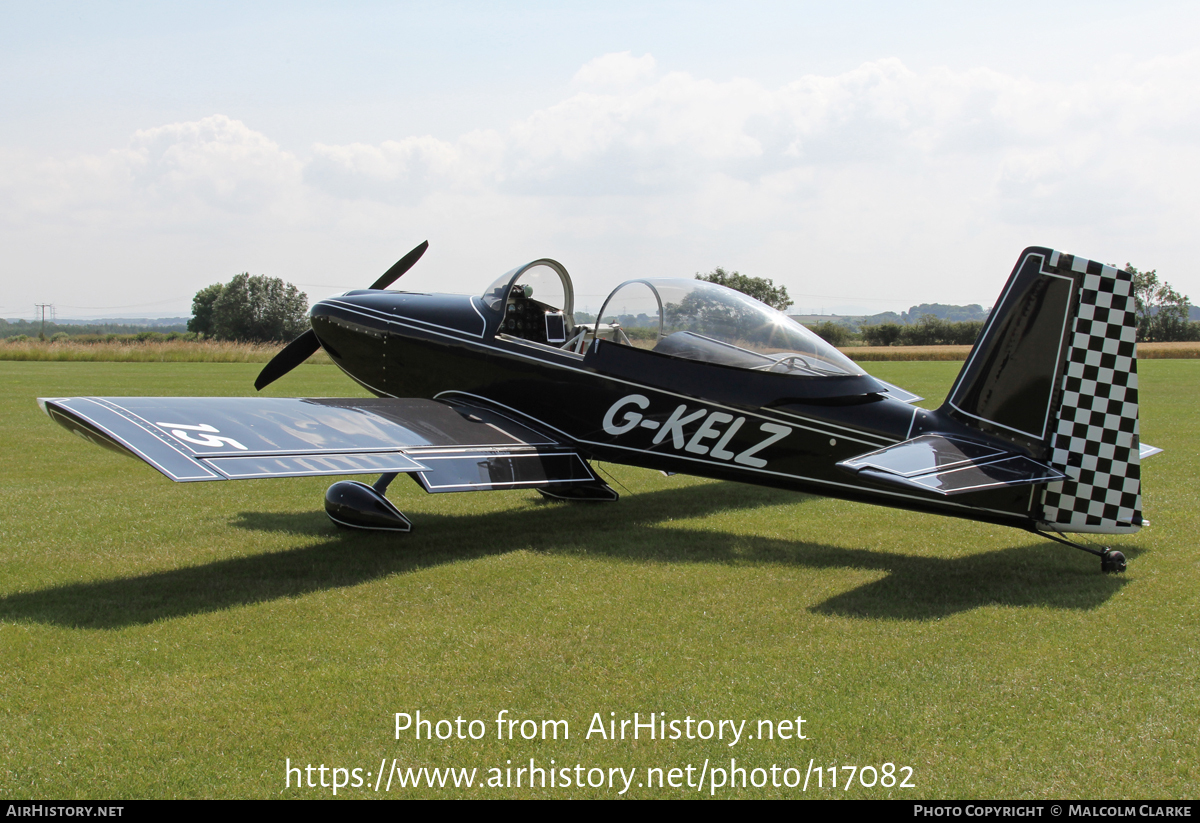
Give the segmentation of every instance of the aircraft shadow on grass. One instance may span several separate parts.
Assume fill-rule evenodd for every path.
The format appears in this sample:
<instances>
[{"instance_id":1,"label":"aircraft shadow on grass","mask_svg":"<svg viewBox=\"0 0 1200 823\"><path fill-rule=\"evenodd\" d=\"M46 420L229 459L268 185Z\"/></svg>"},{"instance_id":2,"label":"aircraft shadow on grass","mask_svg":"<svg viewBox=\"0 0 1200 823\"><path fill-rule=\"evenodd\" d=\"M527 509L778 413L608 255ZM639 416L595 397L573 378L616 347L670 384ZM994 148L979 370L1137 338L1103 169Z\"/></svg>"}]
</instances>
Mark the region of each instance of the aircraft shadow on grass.
<instances>
[{"instance_id":1,"label":"aircraft shadow on grass","mask_svg":"<svg viewBox=\"0 0 1200 823\"><path fill-rule=\"evenodd\" d=\"M420 530L404 535L336 531L323 514L241 513L231 525L244 529L330 538L315 545L125 578L55 587L0 597L0 620L30 621L84 629L115 629L361 584L389 576L518 550L612 557L647 563L769 563L816 569L854 569L885 573L883 577L809 607L816 613L870 619L929 620L988 605L1094 609L1109 599L1126 581L1119 577L1098 575L1073 552L1039 541L990 552L949 559L738 534L713 528L673 528L663 523L813 499L793 493L728 483L640 493L625 497L619 505L551 503L476 515L421 514ZM653 540L621 539L652 527ZM1138 549L1123 548L1132 557Z\"/></svg>"}]
</instances>

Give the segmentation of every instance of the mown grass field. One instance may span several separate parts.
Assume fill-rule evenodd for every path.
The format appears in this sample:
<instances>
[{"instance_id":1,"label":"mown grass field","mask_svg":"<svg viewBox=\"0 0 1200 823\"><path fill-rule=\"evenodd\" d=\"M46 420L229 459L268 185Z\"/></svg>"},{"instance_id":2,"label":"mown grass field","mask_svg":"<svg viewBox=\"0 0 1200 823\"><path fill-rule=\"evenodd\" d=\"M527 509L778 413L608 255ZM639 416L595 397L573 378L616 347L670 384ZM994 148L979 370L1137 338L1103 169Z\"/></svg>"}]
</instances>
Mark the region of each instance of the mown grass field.
<instances>
[{"instance_id":1,"label":"mown grass field","mask_svg":"<svg viewBox=\"0 0 1200 823\"><path fill-rule=\"evenodd\" d=\"M1142 437L1165 450L1144 467L1146 530L1112 540L1131 560L1126 575L1102 576L1095 558L1013 530L605 464L624 496L616 505L551 504L532 492L429 496L401 478L389 494L416 523L413 534L397 537L339 533L320 509L327 478L174 485L148 467L74 439L35 407L37 395L249 394L256 364L0 362L0 695L0 794L8 798L328 797L330 788L285 788L285 762L377 771L383 758L405 765L489 769L524 765L638 768L729 767L826 767L826 788L718 788L718 797L1195 798L1200 788L1200 516L1197 512L1199 363L1191 359L1142 362ZM607 740L584 737L595 712L741 720L804 718L805 740ZM608 788L372 789L340 789L338 797L612 797ZM395 740L393 714L420 710L424 717L487 721L488 736L480 740ZM873 364L880 377L940 401L959 362ZM828 766L910 765L915 788L828 789ZM278 395L354 395L357 389L336 369L306 365L268 389ZM513 718L568 720L570 740L497 741L493 720L502 709ZM696 788L638 788L636 779L626 797L697 797Z\"/></svg>"}]
</instances>

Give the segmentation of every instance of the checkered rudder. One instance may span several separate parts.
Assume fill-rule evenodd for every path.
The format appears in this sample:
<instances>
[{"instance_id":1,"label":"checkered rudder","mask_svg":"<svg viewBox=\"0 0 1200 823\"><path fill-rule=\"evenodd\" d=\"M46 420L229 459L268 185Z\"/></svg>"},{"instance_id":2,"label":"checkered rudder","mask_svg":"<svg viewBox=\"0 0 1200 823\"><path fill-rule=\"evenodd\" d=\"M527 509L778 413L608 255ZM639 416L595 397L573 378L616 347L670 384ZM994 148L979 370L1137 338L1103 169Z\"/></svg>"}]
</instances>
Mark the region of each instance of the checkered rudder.
<instances>
[{"instance_id":1,"label":"checkered rudder","mask_svg":"<svg viewBox=\"0 0 1200 823\"><path fill-rule=\"evenodd\" d=\"M1041 521L1053 530L1076 532L1134 532L1142 525L1141 509L1136 344L1136 316L1131 274L1106 265L1054 252L1049 262L1051 268L1080 274L1078 311L1074 320L1061 384L1062 398L1052 439L1051 463L1071 479L1046 485L1041 498Z\"/></svg>"}]
</instances>

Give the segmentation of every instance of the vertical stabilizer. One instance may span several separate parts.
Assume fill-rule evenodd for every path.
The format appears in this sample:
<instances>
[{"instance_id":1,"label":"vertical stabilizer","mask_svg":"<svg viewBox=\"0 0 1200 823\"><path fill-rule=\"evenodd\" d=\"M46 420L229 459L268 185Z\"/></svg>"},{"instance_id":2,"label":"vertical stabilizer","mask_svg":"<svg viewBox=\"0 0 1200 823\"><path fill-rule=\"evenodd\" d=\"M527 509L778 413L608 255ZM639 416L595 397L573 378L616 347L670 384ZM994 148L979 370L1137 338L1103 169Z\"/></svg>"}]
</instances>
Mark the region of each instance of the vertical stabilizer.
<instances>
[{"instance_id":1,"label":"vertical stabilizer","mask_svg":"<svg viewBox=\"0 0 1200 823\"><path fill-rule=\"evenodd\" d=\"M1009 441L1066 474L1069 479L1048 484L1036 493L1031 514L1049 531L1119 533L1136 531L1142 524L1141 510L1136 355L1136 317L1131 275L1107 265L1042 248L1025 249L942 410L963 423Z\"/></svg>"}]
</instances>

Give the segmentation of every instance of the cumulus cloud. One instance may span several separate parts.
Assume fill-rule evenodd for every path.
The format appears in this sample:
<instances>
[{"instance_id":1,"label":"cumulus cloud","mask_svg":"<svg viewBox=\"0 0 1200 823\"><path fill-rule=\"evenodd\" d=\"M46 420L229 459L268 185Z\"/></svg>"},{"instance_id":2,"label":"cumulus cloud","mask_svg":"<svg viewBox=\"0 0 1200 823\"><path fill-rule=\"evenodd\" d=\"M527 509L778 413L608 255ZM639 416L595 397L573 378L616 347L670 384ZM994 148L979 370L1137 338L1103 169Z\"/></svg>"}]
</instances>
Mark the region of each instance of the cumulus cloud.
<instances>
[{"instance_id":1,"label":"cumulus cloud","mask_svg":"<svg viewBox=\"0 0 1200 823\"><path fill-rule=\"evenodd\" d=\"M1195 56L1138 66L1121 77L1071 85L1039 83L987 69L913 71L894 59L877 60L836 76L806 76L775 90L749 80L717 82L673 71L635 88L580 92L498 130L473 132L454 138L407 136L377 144L315 144L299 157L243 123L221 115L138 131L125 148L103 155L22 163L8 174L8 195L23 189L31 206L45 210L134 198L147 203L195 206L251 214L298 194L298 187L338 198L413 205L436 193L508 193L516 195L684 195L715 174L757 185L802 171L830 177L853 165L911 175L915 183L965 159L988 184L991 200L1052 196L1082 184L1083 176L1142 189L1159 179L1145 177L1145 158L1171 143L1172 162L1195 162L1193 144L1181 138L1199 129L1196 86L1187 79L1200 73ZM575 79L590 85L618 85L651 76L655 58L624 53L601 56L582 67Z\"/></svg>"},{"instance_id":2,"label":"cumulus cloud","mask_svg":"<svg viewBox=\"0 0 1200 823\"><path fill-rule=\"evenodd\" d=\"M0 158L0 205L12 227L31 220L139 222L144 228L224 219L283 233L303 225L335 232L383 233L410 224L519 251L551 241L586 250L594 242L607 266L634 250L658 274L673 259L683 270L734 263L782 281L836 268L856 271L865 285L887 258L950 259L956 253L1001 252L1012 255L1027 242L1051 242L1083 254L1102 255L1115 235L1128 247L1182 250L1198 200L1193 183L1200 166L1200 56L1190 54L1101 68L1090 80L1062 83L991 69L912 69L895 59L881 59L837 75L807 75L774 89L744 78L719 82L681 72L659 72L653 56L624 53L599 56L576 72L576 91L555 104L525 114L504 127L452 136L404 135L379 143L318 144L286 150L270 137L224 115L138 131L124 148L88 156L57 158L10 155ZM989 298L955 291L963 280L956 266L940 263L925 290L967 303ZM739 252L744 264L725 254L709 263L700 258L724 247Z\"/></svg>"},{"instance_id":3,"label":"cumulus cloud","mask_svg":"<svg viewBox=\"0 0 1200 823\"><path fill-rule=\"evenodd\" d=\"M707 176L723 175L754 185L786 172L815 171L829 178L852 166L876 166L884 177L907 173L915 185L965 161L973 167L977 195L995 201L1043 196L1083 186L1085 177L1143 189L1153 178L1127 176L1131 156L1158 151L1165 140L1175 143L1173 154L1194 155L1192 148L1172 136L1198 128L1197 91L1178 79L1182 68L1192 77L1200 74L1194 60L1165 62L1157 68L1172 89L1170 111L1163 117L1164 99L1154 69L1143 66L1130 79L1098 77L1093 84L1040 83L988 69L913 71L895 59L884 59L836 76L806 76L775 90L744 79L720 83L674 71L633 88L582 91L511 124L506 130L452 140L416 136L375 146L316 146L306 174L311 184L345 196L412 199L436 190L493 190L523 195L659 195L699 190ZM654 59L622 53L601 57L582 67L576 79L598 85L603 78L648 78Z\"/></svg>"},{"instance_id":4,"label":"cumulus cloud","mask_svg":"<svg viewBox=\"0 0 1200 823\"><path fill-rule=\"evenodd\" d=\"M57 219L119 217L124 222L138 214L153 222L180 213L191 219L215 213L255 215L270 211L293 194L304 164L261 133L221 114L197 121L171 124L135 132L127 146L98 155L14 160L0 164L0 187L12 209L22 214Z\"/></svg>"},{"instance_id":5,"label":"cumulus cloud","mask_svg":"<svg viewBox=\"0 0 1200 823\"><path fill-rule=\"evenodd\" d=\"M502 142L494 132L475 132L452 142L428 136L406 138L400 141L386 141L377 146L358 143L340 146L316 144L304 173L305 180L313 186L340 197L374 199L386 202L413 204L436 190L477 191L494 181L503 151Z\"/></svg>"},{"instance_id":6,"label":"cumulus cloud","mask_svg":"<svg viewBox=\"0 0 1200 823\"><path fill-rule=\"evenodd\" d=\"M579 85L597 87L623 87L649 78L654 74L656 66L655 58L650 53L636 59L629 51L617 53L611 53L592 60L579 69L572 80Z\"/></svg>"},{"instance_id":7,"label":"cumulus cloud","mask_svg":"<svg viewBox=\"0 0 1200 823\"><path fill-rule=\"evenodd\" d=\"M135 185L152 198L167 201L193 198L215 209L246 213L265 208L294 182L302 166L298 159L261 133L223 115L215 115L195 122L178 123L140 131L135 134L125 155Z\"/></svg>"}]
</instances>

